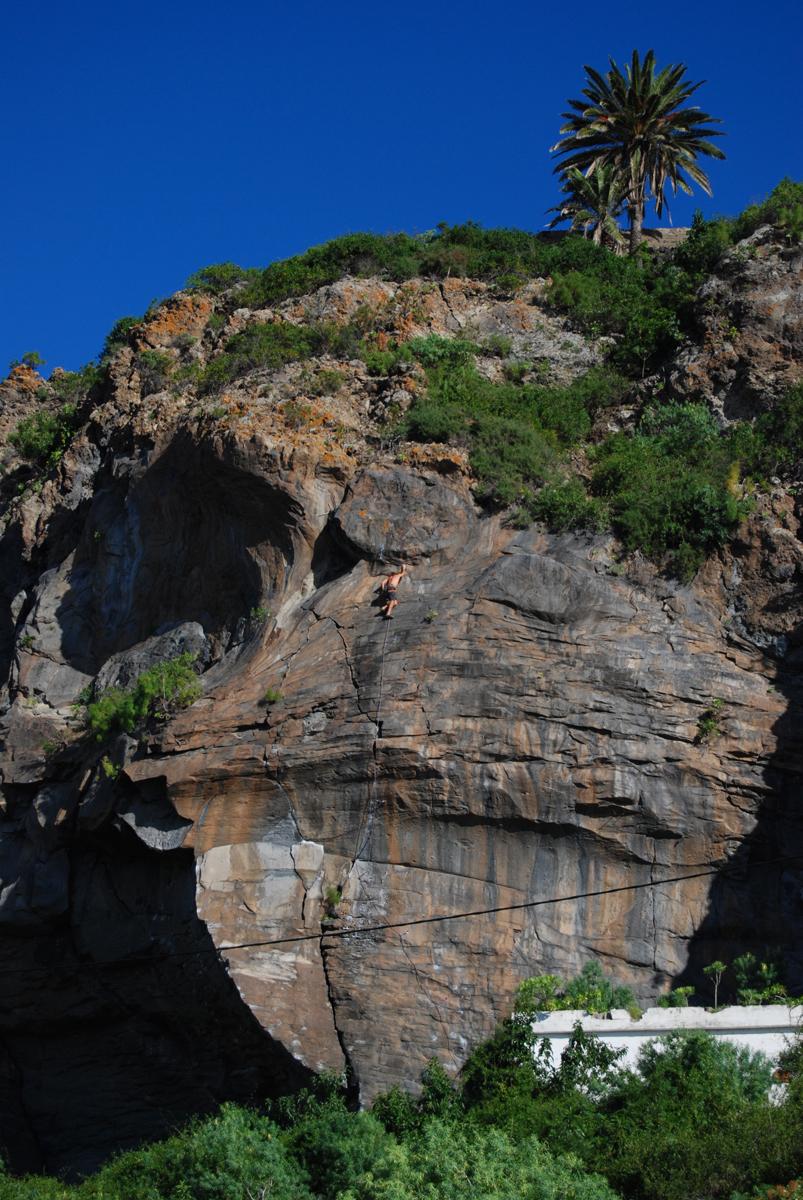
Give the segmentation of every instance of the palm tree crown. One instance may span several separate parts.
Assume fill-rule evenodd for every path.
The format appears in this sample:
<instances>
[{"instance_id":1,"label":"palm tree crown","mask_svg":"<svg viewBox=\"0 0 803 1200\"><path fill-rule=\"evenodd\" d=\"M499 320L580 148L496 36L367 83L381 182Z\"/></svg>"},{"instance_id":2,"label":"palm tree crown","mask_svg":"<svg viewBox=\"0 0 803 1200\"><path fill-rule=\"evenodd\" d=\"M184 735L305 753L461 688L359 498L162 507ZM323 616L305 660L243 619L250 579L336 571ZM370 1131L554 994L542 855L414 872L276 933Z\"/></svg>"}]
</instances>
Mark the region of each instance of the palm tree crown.
<instances>
[{"instance_id":1,"label":"palm tree crown","mask_svg":"<svg viewBox=\"0 0 803 1200\"><path fill-rule=\"evenodd\" d=\"M683 106L701 84L684 79L686 66L674 63L656 72L654 52L650 49L641 62L636 50L624 74L612 58L604 76L587 65L588 86L582 90L583 99L569 100L571 111L563 114L562 139L550 149L562 158L555 171L564 174L573 166L589 177L602 167L613 167L624 182L631 234L630 249L635 250L640 242L648 189L660 218L666 203L666 189L690 193L695 182L710 196L710 180L696 161L701 154L722 159L725 154L708 139L722 135L709 126L721 123L696 106Z\"/></svg>"}]
</instances>

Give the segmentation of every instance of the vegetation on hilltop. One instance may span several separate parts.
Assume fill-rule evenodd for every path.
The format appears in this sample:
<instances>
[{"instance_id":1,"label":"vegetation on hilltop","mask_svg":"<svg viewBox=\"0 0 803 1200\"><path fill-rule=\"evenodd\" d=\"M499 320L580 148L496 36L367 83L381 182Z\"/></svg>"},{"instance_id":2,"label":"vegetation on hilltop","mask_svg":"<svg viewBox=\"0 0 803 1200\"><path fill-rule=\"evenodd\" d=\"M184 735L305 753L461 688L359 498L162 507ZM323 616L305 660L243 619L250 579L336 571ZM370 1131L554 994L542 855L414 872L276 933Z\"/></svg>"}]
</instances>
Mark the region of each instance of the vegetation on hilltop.
<instances>
[{"instance_id":1,"label":"vegetation on hilltop","mask_svg":"<svg viewBox=\"0 0 803 1200\"><path fill-rule=\"evenodd\" d=\"M695 221L686 241L671 254L653 254L646 247L630 258L619 257L592 239L571 235L555 239L518 230L443 225L425 235L352 233L257 271L225 263L199 270L188 285L216 296L209 335L234 308L259 308L313 291L348 274L400 280L464 276L486 281L495 292L508 297L531 278L547 279L546 304L589 338L606 338L605 363L563 388L547 384L534 365L511 357L509 345L492 347L433 337L399 345L377 338L367 311L346 326L297 324L277 319L236 332L205 362L191 361L172 372L177 385L202 396L215 394L249 372L322 356L363 359L371 375L383 377L417 362L427 378L402 420L390 416L388 433L414 440L448 442L468 449L480 501L507 508L518 525L541 519L554 529L614 529L627 550L639 550L683 578L689 578L705 557L726 542L749 508L752 490L774 476L793 472L803 453L803 388L793 388L769 411L720 431L704 404L674 404L661 387L661 372L679 346L697 336L696 292L728 248L766 222L790 242L803 236L803 184L784 179L765 201L732 220ZM55 373L47 387L63 403L60 412L43 411L23 420L9 439L39 472L52 468L78 425L79 411L117 350L131 341L146 318L122 317L107 336L100 362L77 373ZM639 397L637 417L620 432L606 432L600 417L632 398L633 386L649 375L653 386ZM173 361L155 351L144 351L136 359L141 378L162 386ZM478 368L478 357L502 357L502 379ZM597 181L604 182L606 167L600 164Z\"/></svg>"}]
</instances>

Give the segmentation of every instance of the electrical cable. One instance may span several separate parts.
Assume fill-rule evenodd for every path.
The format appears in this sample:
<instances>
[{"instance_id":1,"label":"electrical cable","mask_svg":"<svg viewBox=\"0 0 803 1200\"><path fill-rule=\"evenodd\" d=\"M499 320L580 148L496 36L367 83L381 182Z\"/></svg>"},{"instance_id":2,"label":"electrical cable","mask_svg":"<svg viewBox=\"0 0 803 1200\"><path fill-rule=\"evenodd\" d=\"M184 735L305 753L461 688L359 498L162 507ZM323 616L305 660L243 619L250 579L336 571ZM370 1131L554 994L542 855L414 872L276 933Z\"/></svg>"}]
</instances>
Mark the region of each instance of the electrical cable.
<instances>
[{"instance_id":1,"label":"electrical cable","mask_svg":"<svg viewBox=\"0 0 803 1200\"><path fill-rule=\"evenodd\" d=\"M114 960L83 961L79 965L94 968L102 967L121 968L130 966L153 965L164 960L210 955L222 956L232 951L286 945L400 929L404 929L447 921L460 920L574 902L679 883L691 880L721 876L737 871L741 874L754 870L803 861L802 853L736 866L732 863L687 874L623 885L484 908L432 915L391 922L377 922L367 925L225 945L216 947L171 952ZM31 971L31 967L0 970L0 976Z\"/></svg>"}]
</instances>

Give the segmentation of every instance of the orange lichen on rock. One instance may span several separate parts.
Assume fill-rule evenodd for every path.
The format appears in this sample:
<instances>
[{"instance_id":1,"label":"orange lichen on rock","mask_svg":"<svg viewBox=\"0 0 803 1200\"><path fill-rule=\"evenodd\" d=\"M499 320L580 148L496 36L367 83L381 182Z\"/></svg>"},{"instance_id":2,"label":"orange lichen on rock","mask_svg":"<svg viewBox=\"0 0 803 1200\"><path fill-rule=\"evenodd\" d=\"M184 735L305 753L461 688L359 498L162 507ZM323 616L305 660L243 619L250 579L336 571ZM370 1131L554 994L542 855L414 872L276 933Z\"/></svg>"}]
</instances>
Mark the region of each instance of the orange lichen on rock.
<instances>
[{"instance_id":1,"label":"orange lichen on rock","mask_svg":"<svg viewBox=\"0 0 803 1200\"><path fill-rule=\"evenodd\" d=\"M8 378L8 385L18 391L29 392L34 392L43 384L43 379L40 374L25 363L18 363L10 370Z\"/></svg>"},{"instance_id":2,"label":"orange lichen on rock","mask_svg":"<svg viewBox=\"0 0 803 1200\"><path fill-rule=\"evenodd\" d=\"M143 325L138 340L138 348L162 346L170 343L172 339L181 334L200 335L205 327L213 308L213 301L206 295L180 294L161 304L154 316Z\"/></svg>"},{"instance_id":3,"label":"orange lichen on rock","mask_svg":"<svg viewBox=\"0 0 803 1200\"><path fill-rule=\"evenodd\" d=\"M468 455L465 450L446 446L440 443L428 443L424 444L413 444L405 448L406 454L406 461L412 466L427 468L437 471L442 474L460 473L469 476L471 472Z\"/></svg>"}]
</instances>

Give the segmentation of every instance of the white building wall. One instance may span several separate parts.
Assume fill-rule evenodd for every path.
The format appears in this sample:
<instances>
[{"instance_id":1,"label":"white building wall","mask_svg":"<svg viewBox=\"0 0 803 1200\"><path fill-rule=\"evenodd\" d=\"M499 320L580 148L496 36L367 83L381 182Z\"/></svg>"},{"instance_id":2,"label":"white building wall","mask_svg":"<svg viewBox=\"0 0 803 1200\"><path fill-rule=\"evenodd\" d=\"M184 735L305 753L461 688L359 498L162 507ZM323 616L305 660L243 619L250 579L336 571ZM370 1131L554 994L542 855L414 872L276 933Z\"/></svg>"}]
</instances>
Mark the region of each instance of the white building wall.
<instances>
[{"instance_id":1,"label":"white building wall","mask_svg":"<svg viewBox=\"0 0 803 1200\"><path fill-rule=\"evenodd\" d=\"M798 1032L803 1033L803 1006L772 1005L768 1006L733 1006L713 1012L697 1007L669 1009L653 1008L646 1010L640 1020L633 1020L625 1010L613 1010L610 1016L594 1016L578 1010L573 1010L536 1014L532 1022L536 1034L550 1039L555 1065L559 1063L575 1023L579 1021L584 1030L599 1037L612 1048L625 1050L625 1055L620 1061L623 1066L635 1066L641 1047L648 1041L678 1030L702 1030L722 1039L764 1054L773 1061Z\"/></svg>"}]
</instances>

